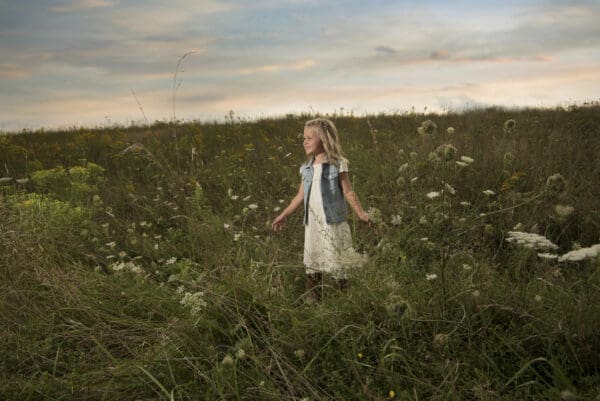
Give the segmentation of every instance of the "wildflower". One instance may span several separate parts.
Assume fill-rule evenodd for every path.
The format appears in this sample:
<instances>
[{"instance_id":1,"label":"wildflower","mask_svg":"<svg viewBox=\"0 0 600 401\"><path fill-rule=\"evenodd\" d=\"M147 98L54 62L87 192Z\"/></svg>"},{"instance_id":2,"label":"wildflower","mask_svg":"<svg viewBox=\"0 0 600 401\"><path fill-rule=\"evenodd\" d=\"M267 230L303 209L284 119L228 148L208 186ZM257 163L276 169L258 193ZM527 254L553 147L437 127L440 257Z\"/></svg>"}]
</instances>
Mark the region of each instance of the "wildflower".
<instances>
[{"instance_id":1,"label":"wildflower","mask_svg":"<svg viewBox=\"0 0 600 401\"><path fill-rule=\"evenodd\" d=\"M486 189L488 190L484 190L483 193L488 196L492 196L497 194L492 190Z\"/></svg>"},{"instance_id":2,"label":"wildflower","mask_svg":"<svg viewBox=\"0 0 600 401\"><path fill-rule=\"evenodd\" d=\"M551 176L547 178L546 186L549 191L555 194L561 194L565 192L567 186L567 182L563 176L559 173L558 173Z\"/></svg>"},{"instance_id":3,"label":"wildflower","mask_svg":"<svg viewBox=\"0 0 600 401\"><path fill-rule=\"evenodd\" d=\"M513 119L508 119L510 120L506 120L504 124L504 128L505 132L509 132L513 130L516 126L516 121Z\"/></svg>"},{"instance_id":4,"label":"wildflower","mask_svg":"<svg viewBox=\"0 0 600 401\"><path fill-rule=\"evenodd\" d=\"M454 160L455 156L458 151L457 148L450 144L442 144L437 148L435 152L438 156L438 157L444 161L449 161Z\"/></svg>"},{"instance_id":5,"label":"wildflower","mask_svg":"<svg viewBox=\"0 0 600 401\"><path fill-rule=\"evenodd\" d=\"M455 163L460 167L464 167L468 166L468 164L464 162L460 161L456 161Z\"/></svg>"},{"instance_id":6,"label":"wildflower","mask_svg":"<svg viewBox=\"0 0 600 401\"><path fill-rule=\"evenodd\" d=\"M159 244L155 243L157 244L154 244L154 250L158 250L159 248Z\"/></svg>"},{"instance_id":7,"label":"wildflower","mask_svg":"<svg viewBox=\"0 0 600 401\"><path fill-rule=\"evenodd\" d=\"M234 236L234 241L238 241L240 239L242 234L240 233L235 233Z\"/></svg>"},{"instance_id":8,"label":"wildflower","mask_svg":"<svg viewBox=\"0 0 600 401\"><path fill-rule=\"evenodd\" d=\"M273 208L274 213L275 212L279 212L281 209L281 207L279 206L277 206Z\"/></svg>"},{"instance_id":9,"label":"wildflower","mask_svg":"<svg viewBox=\"0 0 600 401\"><path fill-rule=\"evenodd\" d=\"M378 209L374 207L370 207L367 212L371 221L377 224L382 222L382 212Z\"/></svg>"},{"instance_id":10,"label":"wildflower","mask_svg":"<svg viewBox=\"0 0 600 401\"><path fill-rule=\"evenodd\" d=\"M234 366L234 362L233 358L229 355L227 355L222 359L221 364L221 366L225 368L230 368Z\"/></svg>"},{"instance_id":11,"label":"wildflower","mask_svg":"<svg viewBox=\"0 0 600 401\"><path fill-rule=\"evenodd\" d=\"M402 224L402 217L399 215L393 215L390 222L391 222L392 225L398 226Z\"/></svg>"},{"instance_id":12,"label":"wildflower","mask_svg":"<svg viewBox=\"0 0 600 401\"><path fill-rule=\"evenodd\" d=\"M572 214L574 210L575 209L571 206L557 204L554 209L557 216L561 218L565 218Z\"/></svg>"},{"instance_id":13,"label":"wildflower","mask_svg":"<svg viewBox=\"0 0 600 401\"><path fill-rule=\"evenodd\" d=\"M239 196L237 195L234 195L230 196L230 198L231 200L235 200L239 199Z\"/></svg>"},{"instance_id":14,"label":"wildflower","mask_svg":"<svg viewBox=\"0 0 600 401\"><path fill-rule=\"evenodd\" d=\"M445 184L446 191L452 195L455 195L456 193L456 191L450 184L446 183Z\"/></svg>"},{"instance_id":15,"label":"wildflower","mask_svg":"<svg viewBox=\"0 0 600 401\"><path fill-rule=\"evenodd\" d=\"M412 184L417 182L418 178L419 177L413 177L412 179L411 177L410 183Z\"/></svg>"},{"instance_id":16,"label":"wildflower","mask_svg":"<svg viewBox=\"0 0 600 401\"><path fill-rule=\"evenodd\" d=\"M427 120L422 122L420 127L417 128L418 133L422 135L432 136L433 134L434 136L437 131L437 126L434 122L430 120Z\"/></svg>"},{"instance_id":17,"label":"wildflower","mask_svg":"<svg viewBox=\"0 0 600 401\"><path fill-rule=\"evenodd\" d=\"M396 395L394 390L390 390L388 394L389 398L391 399L395 398Z\"/></svg>"},{"instance_id":18,"label":"wildflower","mask_svg":"<svg viewBox=\"0 0 600 401\"><path fill-rule=\"evenodd\" d=\"M542 301L542 297L538 294L536 294L534 298L536 302L540 302Z\"/></svg>"},{"instance_id":19,"label":"wildflower","mask_svg":"<svg viewBox=\"0 0 600 401\"><path fill-rule=\"evenodd\" d=\"M434 336L433 343L434 347L441 347L447 345L449 339L449 335L444 333L439 333Z\"/></svg>"},{"instance_id":20,"label":"wildflower","mask_svg":"<svg viewBox=\"0 0 600 401\"><path fill-rule=\"evenodd\" d=\"M436 198L440 196L440 193L436 191L433 191L426 194L426 196L427 198L432 199Z\"/></svg>"},{"instance_id":21,"label":"wildflower","mask_svg":"<svg viewBox=\"0 0 600 401\"><path fill-rule=\"evenodd\" d=\"M558 257L558 262L569 261L579 261L587 259L592 259L598 257L600 254L600 244L596 244L589 247L576 249L569 252Z\"/></svg>"},{"instance_id":22,"label":"wildflower","mask_svg":"<svg viewBox=\"0 0 600 401\"><path fill-rule=\"evenodd\" d=\"M368 260L368 255L359 253L353 247L349 247L340 252L339 257L342 265L350 267L360 267L364 265Z\"/></svg>"},{"instance_id":23,"label":"wildflower","mask_svg":"<svg viewBox=\"0 0 600 401\"><path fill-rule=\"evenodd\" d=\"M479 297L480 295L480 291L478 290L474 290L472 293L473 296L475 297Z\"/></svg>"},{"instance_id":24,"label":"wildflower","mask_svg":"<svg viewBox=\"0 0 600 401\"><path fill-rule=\"evenodd\" d=\"M575 401L577 398L571 391L567 390L563 390L562 392L561 390L560 396L562 401Z\"/></svg>"},{"instance_id":25,"label":"wildflower","mask_svg":"<svg viewBox=\"0 0 600 401\"><path fill-rule=\"evenodd\" d=\"M294 354L297 358L302 359L305 357L305 351L303 349L299 349L295 351L294 350Z\"/></svg>"},{"instance_id":26,"label":"wildflower","mask_svg":"<svg viewBox=\"0 0 600 401\"><path fill-rule=\"evenodd\" d=\"M428 221L426 217L425 216L421 216L419 220L419 224L422 224L423 225L428 223Z\"/></svg>"},{"instance_id":27,"label":"wildflower","mask_svg":"<svg viewBox=\"0 0 600 401\"><path fill-rule=\"evenodd\" d=\"M558 249L558 246L557 246L545 237L538 234L533 233L529 233L518 231L509 231L506 241L511 243L515 243L531 249Z\"/></svg>"},{"instance_id":28,"label":"wildflower","mask_svg":"<svg viewBox=\"0 0 600 401\"><path fill-rule=\"evenodd\" d=\"M239 359L245 359L246 355L246 354L243 348L239 348L236 352L236 357Z\"/></svg>"},{"instance_id":29,"label":"wildflower","mask_svg":"<svg viewBox=\"0 0 600 401\"><path fill-rule=\"evenodd\" d=\"M472 266L468 264L462 264L462 267L463 269L469 271L467 270L472 270Z\"/></svg>"},{"instance_id":30,"label":"wildflower","mask_svg":"<svg viewBox=\"0 0 600 401\"><path fill-rule=\"evenodd\" d=\"M551 260L557 259L558 257L558 255L549 253L539 253L536 255L542 259Z\"/></svg>"},{"instance_id":31,"label":"wildflower","mask_svg":"<svg viewBox=\"0 0 600 401\"><path fill-rule=\"evenodd\" d=\"M177 259L176 257L172 257L168 259L165 263L165 265L171 265L175 263L176 263Z\"/></svg>"},{"instance_id":32,"label":"wildflower","mask_svg":"<svg viewBox=\"0 0 600 401\"><path fill-rule=\"evenodd\" d=\"M284 199L280 199L277 201L281 204L285 202Z\"/></svg>"},{"instance_id":33,"label":"wildflower","mask_svg":"<svg viewBox=\"0 0 600 401\"><path fill-rule=\"evenodd\" d=\"M426 276L426 280L431 281L437 279L437 274L433 273L427 273Z\"/></svg>"},{"instance_id":34,"label":"wildflower","mask_svg":"<svg viewBox=\"0 0 600 401\"><path fill-rule=\"evenodd\" d=\"M112 249L116 246L116 242L112 241L113 242L106 243L105 245Z\"/></svg>"},{"instance_id":35,"label":"wildflower","mask_svg":"<svg viewBox=\"0 0 600 401\"><path fill-rule=\"evenodd\" d=\"M244 214L244 215L248 213L249 209L248 207L244 207L242 210L242 214Z\"/></svg>"},{"instance_id":36,"label":"wildflower","mask_svg":"<svg viewBox=\"0 0 600 401\"><path fill-rule=\"evenodd\" d=\"M248 207L250 210L254 210L258 209L258 205L255 203L248 205Z\"/></svg>"},{"instance_id":37,"label":"wildflower","mask_svg":"<svg viewBox=\"0 0 600 401\"><path fill-rule=\"evenodd\" d=\"M453 127L448 127L447 129L447 133L451 135L454 134L455 131Z\"/></svg>"},{"instance_id":38,"label":"wildflower","mask_svg":"<svg viewBox=\"0 0 600 401\"><path fill-rule=\"evenodd\" d=\"M206 301L204 299L204 292L198 292L192 293L186 292L180 302L180 304L186 307L190 308L190 311L193 316L198 316L200 313L207 305Z\"/></svg>"},{"instance_id":39,"label":"wildflower","mask_svg":"<svg viewBox=\"0 0 600 401\"><path fill-rule=\"evenodd\" d=\"M244 196L243 201L248 201L251 197L251 195L249 195L245 197Z\"/></svg>"},{"instance_id":40,"label":"wildflower","mask_svg":"<svg viewBox=\"0 0 600 401\"><path fill-rule=\"evenodd\" d=\"M410 155L409 153L411 159L416 159L418 155L418 153L413 151L411 153L410 151Z\"/></svg>"},{"instance_id":41,"label":"wildflower","mask_svg":"<svg viewBox=\"0 0 600 401\"><path fill-rule=\"evenodd\" d=\"M127 253L124 251L120 251L118 255L121 258L123 258L127 256Z\"/></svg>"},{"instance_id":42,"label":"wildflower","mask_svg":"<svg viewBox=\"0 0 600 401\"><path fill-rule=\"evenodd\" d=\"M461 205L465 207L467 207L471 206L471 203L467 201L461 201L460 204Z\"/></svg>"},{"instance_id":43,"label":"wildflower","mask_svg":"<svg viewBox=\"0 0 600 401\"><path fill-rule=\"evenodd\" d=\"M465 163L470 164L474 162L474 159L470 157L464 155L460 157L461 161Z\"/></svg>"},{"instance_id":44,"label":"wildflower","mask_svg":"<svg viewBox=\"0 0 600 401\"><path fill-rule=\"evenodd\" d=\"M407 163L402 164L399 168L398 171L401 173L405 171L409 168L409 164Z\"/></svg>"},{"instance_id":45,"label":"wildflower","mask_svg":"<svg viewBox=\"0 0 600 401\"><path fill-rule=\"evenodd\" d=\"M226 223L223 224L224 229L228 229L232 226L230 224Z\"/></svg>"}]
</instances>

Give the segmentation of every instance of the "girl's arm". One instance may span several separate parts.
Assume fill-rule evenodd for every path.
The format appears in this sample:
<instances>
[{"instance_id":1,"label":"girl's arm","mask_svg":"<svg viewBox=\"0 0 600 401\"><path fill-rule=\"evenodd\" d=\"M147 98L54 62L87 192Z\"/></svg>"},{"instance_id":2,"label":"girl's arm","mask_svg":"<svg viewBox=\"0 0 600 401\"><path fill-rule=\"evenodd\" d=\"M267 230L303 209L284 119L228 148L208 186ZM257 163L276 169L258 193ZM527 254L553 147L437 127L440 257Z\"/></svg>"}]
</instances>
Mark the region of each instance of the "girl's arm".
<instances>
[{"instance_id":1,"label":"girl's arm","mask_svg":"<svg viewBox=\"0 0 600 401\"><path fill-rule=\"evenodd\" d=\"M341 172L339 175L342 188L344 196L346 200L350 205L358 217L362 220L366 222L370 222L370 219L367 213L363 210L359 200L357 196L353 190L347 172Z\"/></svg>"},{"instance_id":2,"label":"girl's arm","mask_svg":"<svg viewBox=\"0 0 600 401\"><path fill-rule=\"evenodd\" d=\"M301 182L298 192L288 205L278 217L274 220L272 224L272 228L274 231L278 231L282 230L284 226L288 216L292 214L299 206L303 204L304 195L304 191L303 182Z\"/></svg>"}]
</instances>

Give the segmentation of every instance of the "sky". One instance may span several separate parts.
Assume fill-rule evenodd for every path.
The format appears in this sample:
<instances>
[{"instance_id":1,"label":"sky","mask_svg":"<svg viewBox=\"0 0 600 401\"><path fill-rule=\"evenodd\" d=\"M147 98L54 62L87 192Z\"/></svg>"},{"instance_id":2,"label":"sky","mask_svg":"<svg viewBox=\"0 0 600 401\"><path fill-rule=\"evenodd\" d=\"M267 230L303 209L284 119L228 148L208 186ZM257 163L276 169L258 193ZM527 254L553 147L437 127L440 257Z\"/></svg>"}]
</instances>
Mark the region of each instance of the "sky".
<instances>
[{"instance_id":1,"label":"sky","mask_svg":"<svg viewBox=\"0 0 600 401\"><path fill-rule=\"evenodd\" d=\"M197 0L0 0L0 131L11 131L138 124L177 120L221 121L231 111L240 118L276 117L290 113L399 113L412 110L444 112L491 106L520 107L554 107L600 100L600 1L519 0L487 1L329 0Z\"/></svg>"}]
</instances>

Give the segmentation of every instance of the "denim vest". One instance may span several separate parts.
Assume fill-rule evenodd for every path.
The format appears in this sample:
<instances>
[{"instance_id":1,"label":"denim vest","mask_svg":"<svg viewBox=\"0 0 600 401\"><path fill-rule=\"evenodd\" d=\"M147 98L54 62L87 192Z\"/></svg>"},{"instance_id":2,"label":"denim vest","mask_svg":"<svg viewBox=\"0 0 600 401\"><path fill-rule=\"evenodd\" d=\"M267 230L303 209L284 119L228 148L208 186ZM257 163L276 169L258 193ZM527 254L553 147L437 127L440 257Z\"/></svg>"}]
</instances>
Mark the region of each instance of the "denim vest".
<instances>
[{"instance_id":1,"label":"denim vest","mask_svg":"<svg viewBox=\"0 0 600 401\"><path fill-rule=\"evenodd\" d=\"M333 224L340 223L346 220L347 213L347 209L339 177L339 169L335 164L329 163L327 159L322 165L321 189L324 212L327 224ZM304 191L304 225L308 225L308 207L314 170L313 165L314 158L312 158L300 167L300 171L302 176Z\"/></svg>"}]
</instances>

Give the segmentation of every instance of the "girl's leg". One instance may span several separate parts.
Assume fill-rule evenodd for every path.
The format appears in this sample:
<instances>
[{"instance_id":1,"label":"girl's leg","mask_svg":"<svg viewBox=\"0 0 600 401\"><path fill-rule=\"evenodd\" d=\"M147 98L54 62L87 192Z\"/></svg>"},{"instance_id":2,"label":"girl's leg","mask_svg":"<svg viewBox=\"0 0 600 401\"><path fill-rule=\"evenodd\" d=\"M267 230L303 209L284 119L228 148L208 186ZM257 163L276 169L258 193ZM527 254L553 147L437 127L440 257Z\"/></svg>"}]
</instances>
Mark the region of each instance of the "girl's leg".
<instances>
[{"instance_id":1,"label":"girl's leg","mask_svg":"<svg viewBox=\"0 0 600 401\"><path fill-rule=\"evenodd\" d=\"M307 300L318 302L320 302L322 298L323 284L323 273L307 273L306 290L306 294Z\"/></svg>"}]
</instances>

